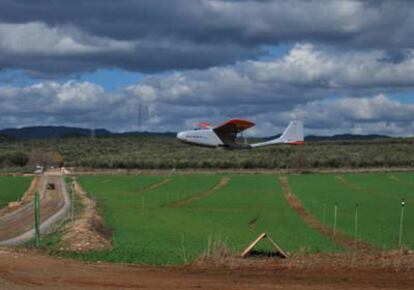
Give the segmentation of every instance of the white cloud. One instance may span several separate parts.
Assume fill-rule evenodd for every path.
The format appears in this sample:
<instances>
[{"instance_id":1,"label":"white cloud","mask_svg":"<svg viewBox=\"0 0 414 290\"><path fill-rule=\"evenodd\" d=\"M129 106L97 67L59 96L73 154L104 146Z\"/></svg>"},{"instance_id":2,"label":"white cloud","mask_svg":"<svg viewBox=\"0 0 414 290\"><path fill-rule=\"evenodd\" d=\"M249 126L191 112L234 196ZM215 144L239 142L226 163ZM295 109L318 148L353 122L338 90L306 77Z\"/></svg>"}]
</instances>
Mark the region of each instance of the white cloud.
<instances>
[{"instance_id":1,"label":"white cloud","mask_svg":"<svg viewBox=\"0 0 414 290\"><path fill-rule=\"evenodd\" d=\"M143 114L144 118L141 129L155 131L176 131L193 127L200 121L207 121L217 125L229 118L238 117L249 118L257 124L247 135L268 136L281 132L290 120L295 119L304 120L307 134L323 134L351 133L370 134L374 133L396 135L414 135L414 104L404 104L385 95L381 94L370 97L346 97L334 99L327 99L304 102L289 109L260 104L254 105L239 104L232 106L223 106L187 105L164 103L142 103L144 110ZM135 96L121 92L110 94L101 87L87 82L70 81L62 84L55 82L45 82L21 88L11 87L0 87L0 121L3 127L25 126L32 125L68 125L86 127L94 126L107 128L115 131L136 130L138 102Z\"/></svg>"},{"instance_id":2,"label":"white cloud","mask_svg":"<svg viewBox=\"0 0 414 290\"><path fill-rule=\"evenodd\" d=\"M246 62L246 69L253 80L265 82L288 82L292 84L302 85L306 85L312 88L341 89L339 88L347 89L369 87L410 86L414 86L414 50L407 50L405 58L400 62L393 62L386 59L387 57L385 51L349 52L341 52L319 49L313 45L309 44L297 44L283 59L267 62Z\"/></svg>"},{"instance_id":3,"label":"white cloud","mask_svg":"<svg viewBox=\"0 0 414 290\"><path fill-rule=\"evenodd\" d=\"M87 82L81 82L69 81L62 84L55 82L43 82L24 87L0 87L0 120L3 128L7 126L22 126L46 124L53 125L61 125L65 123L78 124L85 122L84 126L90 126L91 122L95 122L99 118L101 114L105 114L109 119L111 116L111 109L123 100L121 96L107 94L101 86Z\"/></svg>"},{"instance_id":4,"label":"white cloud","mask_svg":"<svg viewBox=\"0 0 414 290\"><path fill-rule=\"evenodd\" d=\"M307 44L298 44L283 57L268 61L245 61L232 66L216 67L205 70L195 70L148 77L136 84L112 93L105 91L103 87L89 82L68 81L64 83L44 82L24 87L0 87L0 119L2 125L63 124L90 126L94 124L117 131L136 130L138 102L146 108L146 117L141 129L156 131L175 131L194 126L199 121L207 121L216 124L233 117L249 118L257 123L257 128L251 130L253 135L270 135L281 131L288 121L295 118L303 119L308 126L309 133L324 134L351 132L398 134L414 134L414 104L404 104L390 98L391 93L402 87L412 89L414 85L414 53L408 50L405 58L398 62L388 61L383 51L360 52L338 52L317 47Z\"/></svg>"},{"instance_id":5,"label":"white cloud","mask_svg":"<svg viewBox=\"0 0 414 290\"><path fill-rule=\"evenodd\" d=\"M316 134L350 133L367 134L371 134L375 133L399 136L414 136L414 104L405 104L390 98L382 94L371 97L348 97L331 100L314 101L301 105L290 111L282 113L280 119L287 118L294 115L297 118L304 121L311 133Z\"/></svg>"},{"instance_id":6,"label":"white cloud","mask_svg":"<svg viewBox=\"0 0 414 290\"><path fill-rule=\"evenodd\" d=\"M268 135L281 130L287 121L295 118L304 119L310 126L310 132L325 134L347 132L382 133L394 135L407 135L414 134L412 127L414 120L414 105L401 103L386 96L387 93L398 91L402 88L413 90L414 84L414 51L407 51L405 58L398 62L389 61L384 51L350 52L340 52L319 48L309 44L298 44L283 57L268 61L251 61L241 62L234 66L217 67L201 71L178 72L170 75L149 77L136 85L128 87L126 91L131 95L158 108L163 108L160 113L163 117L158 118L159 122L171 123L172 118L177 124L183 121L188 125L195 124L197 120L205 120L217 123L227 118L238 117L253 118L259 126L251 132L260 135Z\"/></svg>"},{"instance_id":7,"label":"white cloud","mask_svg":"<svg viewBox=\"0 0 414 290\"><path fill-rule=\"evenodd\" d=\"M11 54L36 55L36 54L47 55L84 54L112 51L130 51L134 49L134 42L121 41L89 35L81 31L74 27L60 26L51 27L39 22L29 22L27 23L0 23L0 52Z\"/></svg>"},{"instance_id":8,"label":"white cloud","mask_svg":"<svg viewBox=\"0 0 414 290\"><path fill-rule=\"evenodd\" d=\"M25 69L47 74L67 74L105 68L118 68L143 72L164 71L174 69L201 69L259 57L263 54L263 47L286 45L301 42L328 45L335 49L360 50L379 49L398 54L414 47L414 2L405 0L383 0L379 1L353 0L265 0L201 0L197 1L179 0L125 1L121 5L115 1L84 1L74 0L60 5L51 5L46 1L37 1L36 5L11 1L2 4L2 16L0 24L0 68Z\"/></svg>"},{"instance_id":9,"label":"white cloud","mask_svg":"<svg viewBox=\"0 0 414 290\"><path fill-rule=\"evenodd\" d=\"M88 82L78 83L73 81L69 81L58 88L56 96L60 103L64 105L67 105L71 103L87 104L87 105L99 103L104 95L104 89L97 85Z\"/></svg>"},{"instance_id":10,"label":"white cloud","mask_svg":"<svg viewBox=\"0 0 414 290\"><path fill-rule=\"evenodd\" d=\"M365 9L364 5L359 1L348 0L340 1L302 1L298 0L286 1L228 1L206 0L202 2L207 12L215 16L211 21L210 26L215 22L225 26L230 26L243 28L246 34L251 36L265 34L281 37L282 36L286 37L289 33L293 34L306 32L320 33L332 31L341 32L352 32L357 31L364 27L369 19L375 18L379 16L374 9Z\"/></svg>"},{"instance_id":11,"label":"white cloud","mask_svg":"<svg viewBox=\"0 0 414 290\"><path fill-rule=\"evenodd\" d=\"M339 52L321 49L309 44L298 44L284 57L269 61L249 61L241 62L233 66L217 67L208 69L174 73L170 75L149 77L136 85L127 88L128 92L147 102L178 104L192 106L197 105L236 106L242 104L271 104L286 108L305 102L324 98L333 94L341 95L360 90L385 90L400 87L414 88L414 50L407 51L406 56L401 62L395 62L387 61L385 52L381 51L359 52Z\"/></svg>"}]
</instances>

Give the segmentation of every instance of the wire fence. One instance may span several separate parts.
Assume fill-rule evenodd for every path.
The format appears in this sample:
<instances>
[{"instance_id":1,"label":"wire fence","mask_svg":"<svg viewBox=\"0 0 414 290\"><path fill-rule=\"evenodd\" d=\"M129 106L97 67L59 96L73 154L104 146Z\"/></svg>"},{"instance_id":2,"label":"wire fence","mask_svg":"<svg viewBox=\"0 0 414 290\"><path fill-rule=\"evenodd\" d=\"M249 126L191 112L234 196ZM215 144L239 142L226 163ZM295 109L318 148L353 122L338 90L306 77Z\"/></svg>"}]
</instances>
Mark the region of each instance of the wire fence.
<instances>
[{"instance_id":1,"label":"wire fence","mask_svg":"<svg viewBox=\"0 0 414 290\"><path fill-rule=\"evenodd\" d=\"M320 244L320 240L313 238L303 238L302 234L298 234L303 228L293 229L288 219L292 219L292 211L296 219L301 217L291 207L277 208L268 204L245 205L235 202L228 202L214 207L210 206L187 206L179 208L169 208L165 206L183 197L177 194L152 197L144 195L140 196L125 196L117 198L101 196L91 193L92 198L97 201L98 205L107 216L107 220L113 228L114 233L128 238L123 243L142 243L141 236L146 236L150 240L157 236L167 235L171 232L175 232L190 236L193 230L194 234L205 238L210 235L215 226L222 235L230 236L234 235L245 243L261 231L268 231L276 236L285 235L281 239L286 246L293 251L329 251L341 248L330 248ZM355 248L357 248L356 241L361 240L381 250L405 248L414 248L414 211L410 210L410 206L404 199L397 203L377 206L371 204L357 203L353 205L349 202L345 204L328 202L310 202L305 209L324 227L331 231L325 238L330 239L335 243L336 236L343 235L355 240ZM196 227L204 224L211 224L204 230ZM183 218L189 219L185 225L181 224ZM185 229L184 226L195 227L192 229ZM243 235L245 232L250 232L244 239ZM303 221L305 227L311 228ZM190 220L194 219L194 226ZM178 214L175 222L175 214ZM168 238L163 241L168 242Z\"/></svg>"}]
</instances>

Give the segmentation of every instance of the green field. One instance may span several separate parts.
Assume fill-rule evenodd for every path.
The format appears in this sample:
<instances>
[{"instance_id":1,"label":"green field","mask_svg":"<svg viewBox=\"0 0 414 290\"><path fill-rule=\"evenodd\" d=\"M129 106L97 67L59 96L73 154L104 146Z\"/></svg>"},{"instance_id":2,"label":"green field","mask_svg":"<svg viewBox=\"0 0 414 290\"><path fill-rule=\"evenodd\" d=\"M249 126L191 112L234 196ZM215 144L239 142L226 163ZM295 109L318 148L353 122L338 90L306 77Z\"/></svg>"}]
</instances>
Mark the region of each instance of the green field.
<instances>
[{"instance_id":1,"label":"green field","mask_svg":"<svg viewBox=\"0 0 414 290\"><path fill-rule=\"evenodd\" d=\"M300 198L305 207L327 225L333 227L334 221L334 203L338 206L337 228L350 235L355 235L355 220L356 204L358 204L357 223L356 235L381 249L389 249L398 247L401 209L401 199L405 197L406 203L404 214L404 224L402 240L403 245L414 249L414 233L413 229L414 221L414 173L363 173L359 174L324 174L290 175L289 180L292 191Z\"/></svg>"},{"instance_id":2,"label":"green field","mask_svg":"<svg viewBox=\"0 0 414 290\"><path fill-rule=\"evenodd\" d=\"M27 177L13 176L0 176L0 208L7 206L8 203L12 201L16 201L22 197L22 196L30 186L31 178Z\"/></svg>"},{"instance_id":3,"label":"green field","mask_svg":"<svg viewBox=\"0 0 414 290\"><path fill-rule=\"evenodd\" d=\"M266 232L286 250L290 252L332 252L343 251L329 239L308 227L299 215L294 212L283 196L277 175L189 175L167 176L81 176L79 180L84 189L96 198L107 224L112 228L114 248L110 251L75 254L83 259L152 264L178 264L192 261L211 250L212 244L221 244L234 253L240 253L259 233ZM402 198L406 200L402 241L404 246L414 249L414 232L411 228L414 223L414 210L411 210L414 199L414 173L356 173L352 174L292 174L288 176L290 187L306 208L318 218L320 222L332 228L334 221L334 204L338 205L337 229L351 236L355 235L380 249L389 249L398 247L399 230ZM228 181L224 186L212 192L210 191L224 180ZM258 249L269 250L269 246L264 243ZM358 222L355 224L355 215L358 203Z\"/></svg>"},{"instance_id":4,"label":"green field","mask_svg":"<svg viewBox=\"0 0 414 290\"><path fill-rule=\"evenodd\" d=\"M112 228L114 249L110 251L96 252L76 255L88 260L97 260L154 264L175 264L189 262L206 253L211 249L213 244L223 244L229 250L239 253L264 230L285 249L292 252L303 251L311 252L328 251L338 251L337 247L328 239L311 230L289 206L282 194L277 176L267 175L186 175L169 177L151 176L81 176L79 180L84 189L95 197L108 225ZM207 196L175 207L168 206L177 201L206 192L216 186L224 178L229 178L228 184ZM150 191L149 185L158 183L170 178L170 182ZM263 244L261 249L266 250L267 246Z\"/></svg>"}]
</instances>

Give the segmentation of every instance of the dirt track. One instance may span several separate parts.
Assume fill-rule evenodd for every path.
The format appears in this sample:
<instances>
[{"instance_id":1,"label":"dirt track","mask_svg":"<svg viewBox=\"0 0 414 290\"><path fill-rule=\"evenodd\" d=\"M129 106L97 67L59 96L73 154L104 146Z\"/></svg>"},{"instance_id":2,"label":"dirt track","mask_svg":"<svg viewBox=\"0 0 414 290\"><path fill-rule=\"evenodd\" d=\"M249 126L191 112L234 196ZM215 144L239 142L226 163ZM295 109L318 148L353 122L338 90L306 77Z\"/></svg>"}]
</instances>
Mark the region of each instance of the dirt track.
<instances>
[{"instance_id":1,"label":"dirt track","mask_svg":"<svg viewBox=\"0 0 414 290\"><path fill-rule=\"evenodd\" d=\"M288 180L286 176L279 176L279 179L283 193L290 206L297 212L310 227L318 231L319 233L332 239L332 241L341 246L345 248L353 250L373 251L377 250L373 246L363 241L344 234L339 231L334 232L333 230L320 222L317 218L307 211L301 202L292 191L290 188Z\"/></svg>"},{"instance_id":2,"label":"dirt track","mask_svg":"<svg viewBox=\"0 0 414 290\"><path fill-rule=\"evenodd\" d=\"M39 190L41 194L40 210L41 232L48 232L50 227L54 221L61 209L68 206L68 202L65 198L67 199L64 182L62 176L50 174L46 174L42 179ZM17 210L0 217L0 245L13 245L30 240L33 236L34 217L33 210L33 202L30 202ZM55 190L50 190L46 189L46 183L55 183Z\"/></svg>"},{"instance_id":3,"label":"dirt track","mask_svg":"<svg viewBox=\"0 0 414 290\"><path fill-rule=\"evenodd\" d=\"M414 289L414 275L412 271L397 271L392 269L362 268L319 266L311 261L307 263L313 266L305 267L296 262L286 264L275 260L269 260L264 263L260 262L244 266L236 261L233 268L214 265L198 265L178 267L157 267L111 264L89 264L78 261L46 256L30 252L22 253L16 253L9 251L0 251L0 289L150 289L286 289L290 290L297 289L311 290L322 289ZM413 263L411 255L409 263Z\"/></svg>"},{"instance_id":4,"label":"dirt track","mask_svg":"<svg viewBox=\"0 0 414 290\"><path fill-rule=\"evenodd\" d=\"M209 190L189 197L181 200L175 201L171 203L164 205L166 207L175 208L184 206L194 202L195 201L206 197L214 193L227 185L230 179L229 177L223 177L213 188Z\"/></svg>"}]
</instances>

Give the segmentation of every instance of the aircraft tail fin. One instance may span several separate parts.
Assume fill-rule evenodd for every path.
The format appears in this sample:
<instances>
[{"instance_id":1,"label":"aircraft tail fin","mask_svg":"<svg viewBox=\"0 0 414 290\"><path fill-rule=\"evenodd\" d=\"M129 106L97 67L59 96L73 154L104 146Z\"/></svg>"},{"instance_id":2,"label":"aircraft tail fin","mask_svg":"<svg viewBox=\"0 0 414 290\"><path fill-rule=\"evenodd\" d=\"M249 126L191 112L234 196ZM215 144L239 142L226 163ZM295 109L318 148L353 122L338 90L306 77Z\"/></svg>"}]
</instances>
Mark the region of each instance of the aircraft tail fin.
<instances>
[{"instance_id":1,"label":"aircraft tail fin","mask_svg":"<svg viewBox=\"0 0 414 290\"><path fill-rule=\"evenodd\" d=\"M280 137L274 139L266 142L251 144L250 147L260 147L272 145L277 144L285 144L300 145L304 144L304 136L303 123L299 121L291 121L288 126L285 130Z\"/></svg>"},{"instance_id":2,"label":"aircraft tail fin","mask_svg":"<svg viewBox=\"0 0 414 290\"><path fill-rule=\"evenodd\" d=\"M285 130L279 139L280 139L281 143L284 143L297 145L304 144L304 139L303 126L302 122L296 121L292 121L289 125Z\"/></svg>"}]
</instances>

